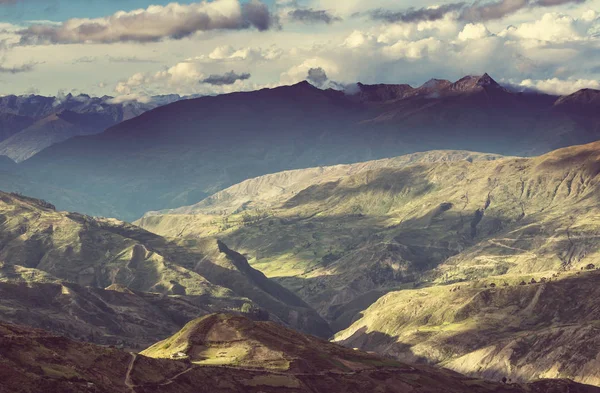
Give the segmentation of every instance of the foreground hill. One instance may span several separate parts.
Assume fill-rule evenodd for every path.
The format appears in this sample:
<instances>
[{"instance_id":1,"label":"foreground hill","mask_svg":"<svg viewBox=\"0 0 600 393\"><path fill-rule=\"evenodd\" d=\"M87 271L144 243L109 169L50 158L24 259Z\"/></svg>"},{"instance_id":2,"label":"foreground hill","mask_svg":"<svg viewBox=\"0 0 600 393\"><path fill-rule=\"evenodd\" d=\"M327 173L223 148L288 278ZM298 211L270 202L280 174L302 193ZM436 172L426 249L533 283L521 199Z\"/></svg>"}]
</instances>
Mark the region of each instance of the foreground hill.
<instances>
[{"instance_id":1,"label":"foreground hill","mask_svg":"<svg viewBox=\"0 0 600 393\"><path fill-rule=\"evenodd\" d=\"M348 95L339 91L318 89L305 82L291 86L188 100L161 107L118 125L99 135L81 137L50 147L21 165L18 174L34 183L33 196L46 197L49 187L87 195L83 200L57 200L58 208L134 220L146 212L193 204L229 186L260 175L292 169L357 162L434 149L465 149L509 155L533 155L577 143L587 143L599 138L598 111L579 109L592 106L594 101L585 97L599 93L591 90L584 97L574 96L567 99L539 94L524 94L507 91L485 74L480 77L466 77L456 82L436 81L417 88L406 86L359 86L356 94Z\"/></svg>"},{"instance_id":2,"label":"foreground hill","mask_svg":"<svg viewBox=\"0 0 600 393\"><path fill-rule=\"evenodd\" d=\"M273 371L262 367L260 360L255 362L253 368L215 367L196 365L187 361L150 358L113 349L76 342L41 331L12 325L0 324L0 346L2 353L0 360L1 392L76 392L80 393L161 392L165 393L208 392L250 393L266 392L341 392L356 393L368 391L415 393L453 392L542 393L591 393L600 391L598 388L577 384L567 380L541 381L528 385L504 384L466 378L450 371L422 366L408 366L322 342L322 349L309 347L304 354L311 360L324 358L325 363L333 350L340 359L337 368L328 368L315 372ZM268 329L274 329L280 337L293 333L271 324ZM287 347L288 354L308 348L294 343ZM205 333L192 330L190 336ZM243 326L252 322L239 321ZM223 340L228 341L232 335L227 335ZM313 339L306 337L306 343L310 343ZM234 326L232 333L238 332Z\"/></svg>"},{"instance_id":3,"label":"foreground hill","mask_svg":"<svg viewBox=\"0 0 600 393\"><path fill-rule=\"evenodd\" d=\"M63 282L98 288L106 288L116 284L137 292L150 292L168 296L182 296L198 306L210 309L220 306L228 307L245 299L251 308L262 308L270 314L272 319L284 322L306 332L327 337L330 333L328 326L309 306L292 293L250 267L246 259L225 245L214 241L190 242L167 239L118 220L94 218L74 213L58 212L47 202L14 194L0 193L0 260L16 269L32 269L32 276L21 272L8 282L56 282L53 277ZM48 293L67 292L65 298L78 299L72 292L88 292L59 283L63 286L48 289ZM83 293L78 298L86 299L95 294Z\"/></svg>"}]
</instances>

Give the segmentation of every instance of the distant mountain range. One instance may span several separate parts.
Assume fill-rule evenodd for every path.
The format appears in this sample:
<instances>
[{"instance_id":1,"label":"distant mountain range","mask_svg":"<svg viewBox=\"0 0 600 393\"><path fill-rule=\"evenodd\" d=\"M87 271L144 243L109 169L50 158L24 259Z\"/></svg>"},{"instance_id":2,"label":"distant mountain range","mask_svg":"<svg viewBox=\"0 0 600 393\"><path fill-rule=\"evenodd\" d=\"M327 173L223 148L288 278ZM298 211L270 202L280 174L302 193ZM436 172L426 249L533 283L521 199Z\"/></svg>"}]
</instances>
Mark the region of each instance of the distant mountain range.
<instances>
[{"instance_id":1,"label":"distant mountain range","mask_svg":"<svg viewBox=\"0 0 600 393\"><path fill-rule=\"evenodd\" d=\"M119 124L98 135L77 137L51 147L20 164L8 182L0 181L0 187L50 199L60 208L98 215L134 220L148 211L190 205L220 190L249 178L284 170L364 161L435 149L463 149L509 155L535 155L569 145L594 141L600 137L599 91L585 90L566 97L513 92L499 85L488 75L466 77L456 82L433 80L416 89L406 85L358 85L358 92L350 94L334 90L321 90L306 82L278 88L185 100L161 107ZM80 197L54 196L56 188ZM15 175L25 183L20 187Z\"/></svg>"},{"instance_id":2,"label":"distant mountain range","mask_svg":"<svg viewBox=\"0 0 600 393\"><path fill-rule=\"evenodd\" d=\"M91 97L87 95L76 95L69 94L63 97L50 97L34 95L22 96L8 96L0 97L0 155L5 155L17 162L24 161L47 147L75 136L96 134L122 121L130 119L158 106L164 105L181 99L180 95L172 95L151 97L147 102L129 101L120 101L108 96L100 97Z\"/></svg>"}]
</instances>

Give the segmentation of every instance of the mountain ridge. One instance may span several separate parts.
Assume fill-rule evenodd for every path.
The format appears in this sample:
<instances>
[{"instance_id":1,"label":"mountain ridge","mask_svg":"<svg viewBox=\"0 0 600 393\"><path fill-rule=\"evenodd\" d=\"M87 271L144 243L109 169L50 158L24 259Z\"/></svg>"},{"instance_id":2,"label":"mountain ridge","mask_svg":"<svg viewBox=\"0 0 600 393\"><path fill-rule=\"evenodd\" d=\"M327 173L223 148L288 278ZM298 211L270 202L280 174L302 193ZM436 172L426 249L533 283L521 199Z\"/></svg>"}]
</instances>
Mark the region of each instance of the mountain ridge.
<instances>
[{"instance_id":1,"label":"mountain ridge","mask_svg":"<svg viewBox=\"0 0 600 393\"><path fill-rule=\"evenodd\" d=\"M15 174L30 182L28 187L10 184L12 191L23 191L41 197L49 193L49 187L86 195L85 202L63 200L54 202L61 208L101 216L114 216L133 221L147 212L189 205L243 180L270 173L309 167L343 164L397 156L414 152L441 149L481 151L514 156L530 156L573 144L588 143L600 137L598 114L594 111L552 110L558 97L541 94L513 93L501 87L488 75L464 78L454 84L438 81L413 89L403 85L389 87L360 85L357 93L318 89L307 82L288 86L185 100L157 108L94 136L77 137L46 149L21 164Z\"/></svg>"}]
</instances>

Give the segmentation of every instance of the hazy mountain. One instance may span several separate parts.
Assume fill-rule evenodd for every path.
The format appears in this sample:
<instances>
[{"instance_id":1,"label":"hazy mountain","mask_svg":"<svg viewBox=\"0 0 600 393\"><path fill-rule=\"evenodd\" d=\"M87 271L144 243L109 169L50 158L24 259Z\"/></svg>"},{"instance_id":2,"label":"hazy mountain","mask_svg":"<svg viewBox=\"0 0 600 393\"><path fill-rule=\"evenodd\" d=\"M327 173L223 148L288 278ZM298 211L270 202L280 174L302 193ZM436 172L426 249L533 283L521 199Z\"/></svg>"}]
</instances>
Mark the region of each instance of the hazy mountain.
<instances>
[{"instance_id":1,"label":"hazy mountain","mask_svg":"<svg viewBox=\"0 0 600 393\"><path fill-rule=\"evenodd\" d=\"M231 393L332 392L360 393L370 391L420 393L448 392L547 393L593 393L600 389L564 380L545 380L526 385L491 382L467 378L447 370L423 366L410 366L357 351L350 350L290 331L274 324L254 324L249 321L216 314L192 323L162 346L176 345L201 349L203 356L201 363L219 364L233 345L238 347L234 354L242 359L254 359L250 367L239 366L229 367L198 365L194 354L188 359L179 360L150 358L145 356L74 341L30 328L0 324L0 346L2 350L2 382L0 392L29 391L88 393L171 392L183 393L203 391ZM277 359L291 359L290 367L272 371L270 360L273 356ZM217 339L225 344L224 352L206 350L205 342L210 350ZM246 355L242 355L245 344L256 351ZM289 337L291 342L277 348L277 343ZM250 338L236 343L236 336ZM302 363L314 366L305 370L301 367ZM323 368L313 369L318 364Z\"/></svg>"},{"instance_id":2,"label":"hazy mountain","mask_svg":"<svg viewBox=\"0 0 600 393\"><path fill-rule=\"evenodd\" d=\"M80 114L69 111L63 111L63 112L50 115L36 122L32 125L11 136L0 143L0 154L7 156L18 162L26 160L45 148L54 144L61 142L78 135L88 135L95 134L104 130L115 123L112 118L100 115L88 114Z\"/></svg>"},{"instance_id":3,"label":"hazy mountain","mask_svg":"<svg viewBox=\"0 0 600 393\"><path fill-rule=\"evenodd\" d=\"M18 162L25 160L47 147L75 136L96 134L117 123L137 116L153 108L182 99L179 95L155 96L147 102L128 101L120 102L111 97L91 97L87 95L74 96L70 94L62 97L47 97L34 95L26 96L10 96L0 97L0 154L5 155Z\"/></svg>"},{"instance_id":4,"label":"hazy mountain","mask_svg":"<svg viewBox=\"0 0 600 393\"><path fill-rule=\"evenodd\" d=\"M98 219L74 213L56 212L54 207L46 202L18 195L0 193L0 260L11 267L32 269L32 279L27 280L28 275L23 273L7 282L12 283L26 281L61 284L64 289L70 286L62 282L97 288L106 288L116 284L137 292L152 292L157 294L189 297L189 302L207 310L213 310L220 305L224 308L246 301L252 309L262 308L270 314L271 318L312 334L328 337L331 331L319 315L295 295L250 267L243 256L212 240L192 242L167 239L150 233L132 225L113 219ZM91 296L80 289L72 289L68 291L72 299L82 302ZM38 271L44 272L57 279L50 279ZM48 293L55 292L56 288L47 288ZM2 297L0 304L8 299Z\"/></svg>"},{"instance_id":5,"label":"hazy mountain","mask_svg":"<svg viewBox=\"0 0 600 393\"><path fill-rule=\"evenodd\" d=\"M488 76L466 77L455 83L434 80L414 89L406 85L383 86L357 85L357 93L349 95L333 90L320 90L305 82L293 86L186 100L161 107L118 125L99 135L76 138L47 149L21 165L19 173L37 184L33 194L42 197L47 194L46 188L53 187L88 195L85 203L56 201L60 208L133 220L148 211L193 204L220 190L249 178L284 170L362 161L433 149L463 149L513 155L530 155L577 143L590 142L598 138L598 113L592 111L584 112L556 109L557 96L509 92Z\"/></svg>"}]
</instances>

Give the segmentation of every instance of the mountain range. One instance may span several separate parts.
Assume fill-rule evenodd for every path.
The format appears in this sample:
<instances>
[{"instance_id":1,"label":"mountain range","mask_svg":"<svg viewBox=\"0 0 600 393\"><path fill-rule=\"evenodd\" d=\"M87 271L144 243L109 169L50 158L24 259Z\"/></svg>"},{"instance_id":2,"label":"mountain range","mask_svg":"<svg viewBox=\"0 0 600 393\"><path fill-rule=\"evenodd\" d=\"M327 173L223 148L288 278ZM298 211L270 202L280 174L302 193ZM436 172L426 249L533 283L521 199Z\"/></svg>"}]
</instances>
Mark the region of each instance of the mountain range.
<instances>
[{"instance_id":1,"label":"mountain range","mask_svg":"<svg viewBox=\"0 0 600 393\"><path fill-rule=\"evenodd\" d=\"M421 86L360 84L346 92L319 89L309 83L210 97L157 97L149 104L123 102L107 97L7 97L0 99L0 119L6 138L0 145L12 158L0 156L0 328L0 391L113 392L432 392L598 392L600 335L598 223L600 206L600 91L585 89L563 98L534 92L516 92L486 75L465 77L456 82L434 79Z\"/></svg>"},{"instance_id":2,"label":"mountain range","mask_svg":"<svg viewBox=\"0 0 600 393\"><path fill-rule=\"evenodd\" d=\"M56 188L82 198L57 196L50 199L60 208L94 215L114 217L132 221L149 211L190 205L227 187L253 177L285 170L358 162L435 149L458 149L519 156L542 154L557 148L595 141L600 133L597 91L587 90L564 97L530 93L516 93L501 86L486 74L480 77L466 77L456 82L433 80L418 88L402 85L358 85L354 94L331 90L321 90L305 82L293 86L185 100L157 108L110 128L101 134L78 137L50 147L19 165L11 175L14 181L1 181L0 186L8 191L20 191L36 197L50 198Z\"/></svg>"},{"instance_id":3,"label":"mountain range","mask_svg":"<svg viewBox=\"0 0 600 393\"><path fill-rule=\"evenodd\" d=\"M45 148L76 136L97 134L122 121L130 119L158 106L164 105L182 99L179 95L158 96L150 98L147 102L129 101L122 102L109 96L99 97L92 97L82 94L76 96L69 94L64 96L54 97L48 97L35 95L21 96L12 95L0 97L0 154L8 157L17 162L26 160Z\"/></svg>"}]
</instances>

